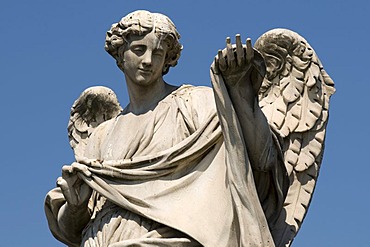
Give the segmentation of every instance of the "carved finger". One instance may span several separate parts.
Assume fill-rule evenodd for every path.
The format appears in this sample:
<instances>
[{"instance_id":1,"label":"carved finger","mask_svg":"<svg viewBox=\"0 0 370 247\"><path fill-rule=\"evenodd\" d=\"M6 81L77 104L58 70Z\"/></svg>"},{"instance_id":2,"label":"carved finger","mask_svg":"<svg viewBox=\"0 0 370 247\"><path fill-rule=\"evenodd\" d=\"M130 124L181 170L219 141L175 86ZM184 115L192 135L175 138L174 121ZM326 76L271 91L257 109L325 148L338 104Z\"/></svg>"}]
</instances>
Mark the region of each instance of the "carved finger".
<instances>
[{"instance_id":1,"label":"carved finger","mask_svg":"<svg viewBox=\"0 0 370 247\"><path fill-rule=\"evenodd\" d=\"M229 68L234 68L236 64L235 59L233 48L232 46L230 37L227 37L226 40L226 46L227 60L227 64Z\"/></svg>"},{"instance_id":2,"label":"carved finger","mask_svg":"<svg viewBox=\"0 0 370 247\"><path fill-rule=\"evenodd\" d=\"M225 71L227 68L226 60L225 59L223 55L221 50L218 50L218 55L219 67L221 71Z\"/></svg>"},{"instance_id":3,"label":"carved finger","mask_svg":"<svg viewBox=\"0 0 370 247\"><path fill-rule=\"evenodd\" d=\"M60 185L62 181L63 178L62 177L58 177L56 181L56 186L59 187L60 187Z\"/></svg>"},{"instance_id":4,"label":"carved finger","mask_svg":"<svg viewBox=\"0 0 370 247\"><path fill-rule=\"evenodd\" d=\"M73 173L73 169L72 166L66 165L65 164L62 168L62 176L65 180L65 178L69 178Z\"/></svg>"},{"instance_id":5,"label":"carved finger","mask_svg":"<svg viewBox=\"0 0 370 247\"><path fill-rule=\"evenodd\" d=\"M250 38L247 38L246 43L246 58L249 63L253 58L254 56L254 51L252 47L251 40Z\"/></svg>"},{"instance_id":6,"label":"carved finger","mask_svg":"<svg viewBox=\"0 0 370 247\"><path fill-rule=\"evenodd\" d=\"M237 34L236 37L236 52L237 62L239 66L243 66L244 64L244 51L243 46L241 41L241 37L240 34Z\"/></svg>"},{"instance_id":7,"label":"carved finger","mask_svg":"<svg viewBox=\"0 0 370 247\"><path fill-rule=\"evenodd\" d=\"M217 74L219 73L219 61L217 57L217 55L214 59L214 73Z\"/></svg>"},{"instance_id":8,"label":"carved finger","mask_svg":"<svg viewBox=\"0 0 370 247\"><path fill-rule=\"evenodd\" d=\"M66 180L61 177L59 177L56 183L57 185L61 190L67 202L73 205L76 205L77 203L77 197L75 192L71 191L71 187L69 185Z\"/></svg>"},{"instance_id":9,"label":"carved finger","mask_svg":"<svg viewBox=\"0 0 370 247\"><path fill-rule=\"evenodd\" d=\"M90 177L92 175L90 171L88 170L87 166L76 162L75 162L71 165L73 169L73 171L77 172L76 171L82 172L81 173L84 175L88 177Z\"/></svg>"}]
</instances>

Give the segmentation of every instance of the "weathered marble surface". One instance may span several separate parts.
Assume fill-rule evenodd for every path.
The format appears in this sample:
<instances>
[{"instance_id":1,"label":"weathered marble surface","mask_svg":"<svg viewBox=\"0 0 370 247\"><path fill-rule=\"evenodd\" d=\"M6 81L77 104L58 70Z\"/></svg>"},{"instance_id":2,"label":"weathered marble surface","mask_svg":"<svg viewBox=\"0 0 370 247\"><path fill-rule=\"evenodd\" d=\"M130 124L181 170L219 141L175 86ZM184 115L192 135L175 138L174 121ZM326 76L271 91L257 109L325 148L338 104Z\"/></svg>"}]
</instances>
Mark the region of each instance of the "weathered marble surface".
<instances>
[{"instance_id":1,"label":"weathered marble surface","mask_svg":"<svg viewBox=\"0 0 370 247\"><path fill-rule=\"evenodd\" d=\"M75 152L76 162L62 168L62 175L57 181L58 187L47 194L45 209L51 231L57 239L71 246L289 246L300 227L309 205L321 163L330 96L334 93L333 82L323 69L314 51L302 37L291 31L279 28L260 36L253 49L249 39L243 45L238 34L234 45L226 38L226 48L218 53L211 67L211 76L213 89L188 85L173 86L163 80L163 75L176 65L181 53L180 37L173 23L166 16L146 11L137 11L129 14L107 32L105 49L116 59L118 67L124 72L130 101L123 111L111 89L100 87L88 88L76 101L72 108L68 129L71 145Z\"/></svg>"}]
</instances>

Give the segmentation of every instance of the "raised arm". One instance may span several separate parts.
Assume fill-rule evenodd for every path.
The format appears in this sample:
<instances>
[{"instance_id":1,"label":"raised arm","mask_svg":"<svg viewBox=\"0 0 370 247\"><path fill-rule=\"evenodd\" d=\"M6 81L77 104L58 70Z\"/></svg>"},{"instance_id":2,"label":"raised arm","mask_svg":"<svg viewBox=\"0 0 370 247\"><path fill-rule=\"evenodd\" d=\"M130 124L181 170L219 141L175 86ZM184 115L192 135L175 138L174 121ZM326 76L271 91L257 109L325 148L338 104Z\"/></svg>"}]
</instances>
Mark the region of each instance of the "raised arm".
<instances>
[{"instance_id":1,"label":"raised arm","mask_svg":"<svg viewBox=\"0 0 370 247\"><path fill-rule=\"evenodd\" d=\"M259 88L262 82L265 71L264 61L261 55L251 47L251 39L247 39L246 45L242 45L240 35L236 35L236 45L231 44L230 38L226 38L226 47L223 51L219 50L215 62L216 68L221 73L240 123L244 140L252 167L257 170L262 171L268 171L276 164L277 154L276 146L273 143L273 137L268 123L264 115L259 106L257 97Z\"/></svg>"}]
</instances>

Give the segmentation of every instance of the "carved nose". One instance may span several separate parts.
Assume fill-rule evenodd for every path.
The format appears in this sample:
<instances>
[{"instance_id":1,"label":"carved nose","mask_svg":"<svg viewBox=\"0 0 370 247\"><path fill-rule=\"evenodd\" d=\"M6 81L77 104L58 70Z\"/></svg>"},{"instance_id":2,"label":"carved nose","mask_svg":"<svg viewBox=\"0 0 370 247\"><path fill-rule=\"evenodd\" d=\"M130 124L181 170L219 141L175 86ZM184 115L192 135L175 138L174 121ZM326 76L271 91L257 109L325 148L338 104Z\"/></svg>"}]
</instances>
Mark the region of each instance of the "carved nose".
<instances>
[{"instance_id":1,"label":"carved nose","mask_svg":"<svg viewBox=\"0 0 370 247\"><path fill-rule=\"evenodd\" d=\"M146 51L143 56L142 60L142 64L146 66L150 66L152 62L152 55L150 51Z\"/></svg>"}]
</instances>

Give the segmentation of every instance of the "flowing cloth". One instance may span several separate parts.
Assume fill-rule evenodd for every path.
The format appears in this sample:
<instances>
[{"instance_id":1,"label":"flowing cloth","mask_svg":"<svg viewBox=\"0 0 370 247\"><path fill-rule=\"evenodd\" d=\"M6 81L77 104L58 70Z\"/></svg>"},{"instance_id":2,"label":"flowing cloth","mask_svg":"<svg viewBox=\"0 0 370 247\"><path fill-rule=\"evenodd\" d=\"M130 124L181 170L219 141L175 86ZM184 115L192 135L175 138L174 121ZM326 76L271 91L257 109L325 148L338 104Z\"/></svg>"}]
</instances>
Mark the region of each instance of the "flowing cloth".
<instances>
[{"instance_id":1,"label":"flowing cloth","mask_svg":"<svg viewBox=\"0 0 370 247\"><path fill-rule=\"evenodd\" d=\"M92 163L88 165L92 177L80 176L95 192L96 197L92 206L92 219L85 229L81 246L211 246L274 246L266 218L273 218L272 210L281 210L283 199L281 175L285 170L280 160L276 160L276 169L259 177L258 182L254 180L246 149L236 114L222 81L213 80L220 84L214 85L215 97L211 89L203 87L183 86L162 100L153 111L138 117L137 121L127 121L130 115L124 115L104 123L95 130L86 151L86 158L101 160L102 164ZM71 246L79 246L79 243L72 243L63 235L58 226L57 220L58 210L66 202L57 188L48 194L45 208L50 228L55 237ZM143 235L126 233L145 228ZM266 192L257 193L259 186ZM138 227L129 224L134 221ZM217 112L214 101L216 97Z\"/></svg>"}]
</instances>

